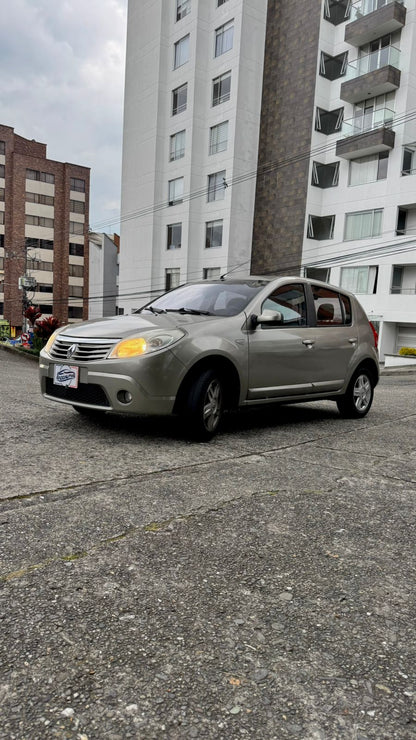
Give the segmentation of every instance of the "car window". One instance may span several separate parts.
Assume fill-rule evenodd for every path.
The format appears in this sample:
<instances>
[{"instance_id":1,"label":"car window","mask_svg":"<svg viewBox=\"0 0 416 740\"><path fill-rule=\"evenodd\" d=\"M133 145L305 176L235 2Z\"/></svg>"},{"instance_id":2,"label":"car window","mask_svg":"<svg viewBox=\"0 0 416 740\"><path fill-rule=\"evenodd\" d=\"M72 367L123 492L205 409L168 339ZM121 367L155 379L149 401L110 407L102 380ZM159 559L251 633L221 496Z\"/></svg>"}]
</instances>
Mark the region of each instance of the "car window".
<instances>
[{"instance_id":1,"label":"car window","mask_svg":"<svg viewBox=\"0 0 416 740\"><path fill-rule=\"evenodd\" d=\"M316 316L316 322L318 326L337 326L351 323L351 305L348 296L338 294L337 292L325 287L312 285L312 292L314 301Z\"/></svg>"},{"instance_id":2,"label":"car window","mask_svg":"<svg viewBox=\"0 0 416 740\"><path fill-rule=\"evenodd\" d=\"M280 312L283 316L283 325L306 325L307 321L306 302L304 285L293 283L281 286L272 292L262 304L261 311L271 310Z\"/></svg>"}]
</instances>

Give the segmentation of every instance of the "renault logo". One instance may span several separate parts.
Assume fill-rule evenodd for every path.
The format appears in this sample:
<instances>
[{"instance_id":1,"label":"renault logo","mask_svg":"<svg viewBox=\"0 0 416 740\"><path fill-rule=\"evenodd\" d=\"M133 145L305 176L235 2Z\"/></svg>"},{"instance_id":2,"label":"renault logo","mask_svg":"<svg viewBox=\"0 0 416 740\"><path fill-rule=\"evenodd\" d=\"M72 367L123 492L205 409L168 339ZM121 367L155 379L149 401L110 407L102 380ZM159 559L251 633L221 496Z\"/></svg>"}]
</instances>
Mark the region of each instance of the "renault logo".
<instances>
[{"instance_id":1,"label":"renault logo","mask_svg":"<svg viewBox=\"0 0 416 740\"><path fill-rule=\"evenodd\" d=\"M78 349L78 345L76 344L72 344L68 349L66 355L67 359L71 358L77 351Z\"/></svg>"}]
</instances>

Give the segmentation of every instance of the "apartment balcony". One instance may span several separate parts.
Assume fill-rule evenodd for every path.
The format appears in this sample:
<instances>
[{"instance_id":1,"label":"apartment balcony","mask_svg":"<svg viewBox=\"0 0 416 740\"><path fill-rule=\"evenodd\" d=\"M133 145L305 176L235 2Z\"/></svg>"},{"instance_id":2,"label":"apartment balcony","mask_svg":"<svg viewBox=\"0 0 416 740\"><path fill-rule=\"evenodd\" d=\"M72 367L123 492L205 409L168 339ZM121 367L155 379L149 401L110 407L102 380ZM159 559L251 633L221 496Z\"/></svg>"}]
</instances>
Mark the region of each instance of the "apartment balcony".
<instances>
[{"instance_id":1,"label":"apartment balcony","mask_svg":"<svg viewBox=\"0 0 416 740\"><path fill-rule=\"evenodd\" d=\"M345 29L345 41L350 44L359 47L373 40L394 32L402 28L405 24L407 12L402 0L359 0L351 7L350 22Z\"/></svg>"},{"instance_id":2,"label":"apartment balcony","mask_svg":"<svg viewBox=\"0 0 416 740\"><path fill-rule=\"evenodd\" d=\"M395 133L391 128L394 116L394 112L386 108L383 108L343 122L341 132L343 138L338 141L336 147L336 156L346 159L354 159L390 150L394 147L395 137Z\"/></svg>"},{"instance_id":3,"label":"apartment balcony","mask_svg":"<svg viewBox=\"0 0 416 740\"><path fill-rule=\"evenodd\" d=\"M346 80L341 84L340 95L341 99L353 104L366 99L397 90L400 85L400 79L401 73L399 68L400 50L392 46L386 46L370 54L361 57L347 65Z\"/></svg>"}]
</instances>

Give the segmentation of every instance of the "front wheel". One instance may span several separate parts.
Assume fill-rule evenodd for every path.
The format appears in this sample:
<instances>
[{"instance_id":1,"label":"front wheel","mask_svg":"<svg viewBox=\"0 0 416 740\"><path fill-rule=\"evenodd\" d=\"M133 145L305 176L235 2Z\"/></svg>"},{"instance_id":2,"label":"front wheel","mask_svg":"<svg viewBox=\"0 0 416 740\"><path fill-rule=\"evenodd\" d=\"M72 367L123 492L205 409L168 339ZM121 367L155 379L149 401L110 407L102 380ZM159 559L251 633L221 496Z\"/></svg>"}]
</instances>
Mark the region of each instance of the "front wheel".
<instances>
[{"instance_id":1,"label":"front wheel","mask_svg":"<svg viewBox=\"0 0 416 740\"><path fill-rule=\"evenodd\" d=\"M372 404L374 392L374 384L371 373L365 368L360 368L353 376L346 391L345 395L337 400L337 406L342 416L349 418L357 418L364 417L370 409Z\"/></svg>"},{"instance_id":2,"label":"front wheel","mask_svg":"<svg viewBox=\"0 0 416 740\"><path fill-rule=\"evenodd\" d=\"M186 426L187 434L194 439L202 441L209 441L217 432L222 418L224 403L223 385L221 379L215 371L211 370L206 370L195 380L189 391L186 401L183 415Z\"/></svg>"}]
</instances>

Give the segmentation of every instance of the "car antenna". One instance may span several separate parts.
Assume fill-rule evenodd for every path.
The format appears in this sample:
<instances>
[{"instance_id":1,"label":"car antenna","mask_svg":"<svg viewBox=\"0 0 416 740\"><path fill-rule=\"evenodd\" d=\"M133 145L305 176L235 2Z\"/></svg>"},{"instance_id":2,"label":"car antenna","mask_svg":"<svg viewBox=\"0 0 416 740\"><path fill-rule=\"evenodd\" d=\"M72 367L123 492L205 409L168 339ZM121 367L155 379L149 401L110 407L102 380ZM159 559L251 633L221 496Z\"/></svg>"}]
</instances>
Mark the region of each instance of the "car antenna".
<instances>
[{"instance_id":1,"label":"car antenna","mask_svg":"<svg viewBox=\"0 0 416 740\"><path fill-rule=\"evenodd\" d=\"M220 280L222 281L226 278L225 277L241 267L249 263L250 261L248 260L244 262L237 265L237 266L230 270L220 276Z\"/></svg>"}]
</instances>

